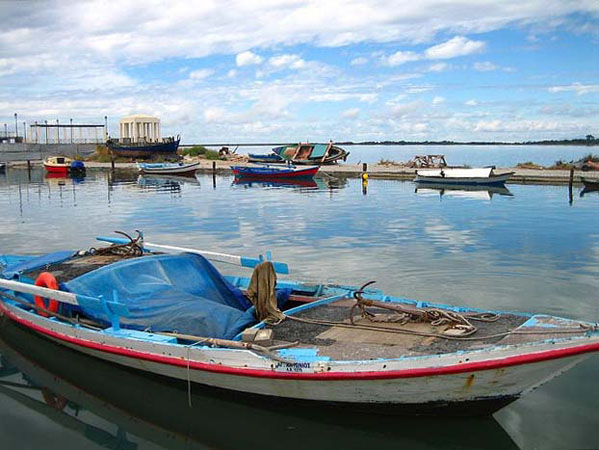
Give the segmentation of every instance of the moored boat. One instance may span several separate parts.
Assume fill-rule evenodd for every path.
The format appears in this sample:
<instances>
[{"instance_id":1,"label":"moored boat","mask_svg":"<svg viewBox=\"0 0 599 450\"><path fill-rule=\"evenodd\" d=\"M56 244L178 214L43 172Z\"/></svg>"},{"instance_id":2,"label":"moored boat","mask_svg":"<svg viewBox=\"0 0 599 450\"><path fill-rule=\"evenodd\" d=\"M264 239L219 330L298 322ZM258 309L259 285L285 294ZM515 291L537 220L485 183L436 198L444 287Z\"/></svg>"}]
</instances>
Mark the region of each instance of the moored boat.
<instances>
[{"instance_id":1,"label":"moored boat","mask_svg":"<svg viewBox=\"0 0 599 450\"><path fill-rule=\"evenodd\" d=\"M597 324L539 314L489 311L391 297L370 286L316 285L290 281L276 281L275 272L288 273L288 267L282 263L149 243L140 237L133 239L100 238L115 244L108 248L59 252L36 257L1 255L0 311L11 320L61 344L89 355L136 369L194 383L261 396L408 413L489 413L503 406L582 361L599 347L599 331ZM251 278L221 275L206 258L256 268ZM159 254L154 252L185 252Z\"/></svg>"},{"instance_id":2,"label":"moored boat","mask_svg":"<svg viewBox=\"0 0 599 450\"><path fill-rule=\"evenodd\" d=\"M43 164L44 167L47 172L54 174L65 176L70 173L74 174L85 175L86 169L85 165L82 161L74 160L67 157L61 156L51 156L44 159Z\"/></svg>"},{"instance_id":3,"label":"moored boat","mask_svg":"<svg viewBox=\"0 0 599 450\"><path fill-rule=\"evenodd\" d=\"M194 176L196 170L200 167L200 163L190 163L186 164L182 162L177 163L137 163L138 168L140 173L144 174L167 175Z\"/></svg>"},{"instance_id":4,"label":"moored boat","mask_svg":"<svg viewBox=\"0 0 599 450\"><path fill-rule=\"evenodd\" d=\"M274 167L267 165L263 166L232 166L231 168L236 177L271 180L274 179L308 179L313 177L319 170L319 166L298 168L292 166L282 167Z\"/></svg>"},{"instance_id":5,"label":"moored boat","mask_svg":"<svg viewBox=\"0 0 599 450\"><path fill-rule=\"evenodd\" d=\"M350 153L343 149L334 145L332 141L326 144L320 144L300 143L295 145L291 145L276 147L272 149L273 153L281 157L283 160L292 162L294 164L311 165L316 164L320 165L325 164L332 164L336 163L340 160L346 161Z\"/></svg>"},{"instance_id":6,"label":"moored boat","mask_svg":"<svg viewBox=\"0 0 599 450\"><path fill-rule=\"evenodd\" d=\"M110 139L106 142L107 147L114 156L121 157L128 157L145 159L149 159L159 157L178 159L177 151L180 141L180 136L174 137L167 137L158 142L150 142L142 141L134 143Z\"/></svg>"},{"instance_id":7,"label":"moored boat","mask_svg":"<svg viewBox=\"0 0 599 450\"><path fill-rule=\"evenodd\" d=\"M451 168L429 169L424 170L420 169L416 171L416 176L414 181L418 183L435 183L465 185L503 185L515 172L510 172L498 174L494 173L494 167L485 167L483 168Z\"/></svg>"},{"instance_id":8,"label":"moored boat","mask_svg":"<svg viewBox=\"0 0 599 450\"><path fill-rule=\"evenodd\" d=\"M1 172L5 171L6 167L6 163L4 162L0 162L0 172Z\"/></svg>"},{"instance_id":9,"label":"moored boat","mask_svg":"<svg viewBox=\"0 0 599 450\"><path fill-rule=\"evenodd\" d=\"M276 163L284 164L287 162L280 157L280 156L274 153L272 154L256 154L248 153L248 162L253 163L259 163L278 164Z\"/></svg>"}]
</instances>

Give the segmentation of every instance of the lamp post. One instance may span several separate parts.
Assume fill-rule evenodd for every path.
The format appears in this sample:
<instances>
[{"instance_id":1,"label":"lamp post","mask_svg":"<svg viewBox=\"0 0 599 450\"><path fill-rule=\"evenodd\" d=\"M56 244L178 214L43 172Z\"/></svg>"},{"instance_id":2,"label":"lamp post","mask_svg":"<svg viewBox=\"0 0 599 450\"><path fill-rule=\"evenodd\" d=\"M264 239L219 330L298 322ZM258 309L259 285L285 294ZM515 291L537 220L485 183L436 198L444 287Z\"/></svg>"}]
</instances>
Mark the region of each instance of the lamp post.
<instances>
[{"instance_id":1,"label":"lamp post","mask_svg":"<svg viewBox=\"0 0 599 450\"><path fill-rule=\"evenodd\" d=\"M105 131L104 142L106 142L108 138L108 119L106 115L104 116L105 122Z\"/></svg>"},{"instance_id":2,"label":"lamp post","mask_svg":"<svg viewBox=\"0 0 599 450\"><path fill-rule=\"evenodd\" d=\"M70 137L71 145L73 142L73 120L71 117L70 122Z\"/></svg>"},{"instance_id":3,"label":"lamp post","mask_svg":"<svg viewBox=\"0 0 599 450\"><path fill-rule=\"evenodd\" d=\"M59 119L56 119L57 129L57 143L60 144L60 134L59 123Z\"/></svg>"},{"instance_id":4,"label":"lamp post","mask_svg":"<svg viewBox=\"0 0 599 450\"><path fill-rule=\"evenodd\" d=\"M15 142L16 144L18 133L18 126L17 122L18 114L16 113L14 113L15 123Z\"/></svg>"},{"instance_id":5,"label":"lamp post","mask_svg":"<svg viewBox=\"0 0 599 450\"><path fill-rule=\"evenodd\" d=\"M48 144L48 131L47 120L44 120L45 128L44 126L45 130L45 143Z\"/></svg>"},{"instance_id":6,"label":"lamp post","mask_svg":"<svg viewBox=\"0 0 599 450\"><path fill-rule=\"evenodd\" d=\"M27 140L26 126L26 122L24 120L23 123L23 142L26 142Z\"/></svg>"},{"instance_id":7,"label":"lamp post","mask_svg":"<svg viewBox=\"0 0 599 450\"><path fill-rule=\"evenodd\" d=\"M5 135L5 137L8 141L8 136L7 125L8 124L4 123Z\"/></svg>"}]
</instances>

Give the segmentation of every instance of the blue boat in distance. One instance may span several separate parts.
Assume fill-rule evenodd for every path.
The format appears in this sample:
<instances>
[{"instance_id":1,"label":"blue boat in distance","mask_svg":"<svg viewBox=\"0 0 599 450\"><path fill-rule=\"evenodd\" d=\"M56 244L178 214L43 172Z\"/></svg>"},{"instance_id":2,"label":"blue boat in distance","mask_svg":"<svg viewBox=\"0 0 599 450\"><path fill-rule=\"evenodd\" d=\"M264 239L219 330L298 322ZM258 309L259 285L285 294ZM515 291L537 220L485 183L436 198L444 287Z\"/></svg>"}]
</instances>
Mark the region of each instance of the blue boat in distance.
<instances>
[{"instance_id":1,"label":"blue boat in distance","mask_svg":"<svg viewBox=\"0 0 599 450\"><path fill-rule=\"evenodd\" d=\"M284 164L287 162L277 154L255 154L249 153L248 156L249 157L248 161L257 163L278 164Z\"/></svg>"},{"instance_id":2,"label":"blue boat in distance","mask_svg":"<svg viewBox=\"0 0 599 450\"><path fill-rule=\"evenodd\" d=\"M106 143L107 147L114 156L123 157L128 157L144 159L150 159L159 156L174 159L179 159L177 152L180 141L180 136L175 137L167 137L159 142L147 142L127 143L112 139L108 139Z\"/></svg>"}]
</instances>

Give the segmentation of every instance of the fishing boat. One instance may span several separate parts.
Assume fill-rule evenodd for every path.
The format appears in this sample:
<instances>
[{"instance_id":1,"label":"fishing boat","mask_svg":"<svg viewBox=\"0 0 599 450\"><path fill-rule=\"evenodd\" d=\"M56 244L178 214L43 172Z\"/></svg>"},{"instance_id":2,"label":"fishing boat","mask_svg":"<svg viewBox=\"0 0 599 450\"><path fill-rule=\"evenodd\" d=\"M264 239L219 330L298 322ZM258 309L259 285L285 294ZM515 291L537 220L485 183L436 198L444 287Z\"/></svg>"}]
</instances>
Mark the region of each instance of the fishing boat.
<instances>
[{"instance_id":1,"label":"fishing boat","mask_svg":"<svg viewBox=\"0 0 599 450\"><path fill-rule=\"evenodd\" d=\"M67 157L61 156L50 156L43 161L43 165L46 171L49 173L65 176L69 174L69 173L83 175L85 174L86 170L85 164L81 161L71 159Z\"/></svg>"},{"instance_id":2,"label":"fishing boat","mask_svg":"<svg viewBox=\"0 0 599 450\"><path fill-rule=\"evenodd\" d=\"M490 311L390 296L372 287L373 280L360 286L328 285L276 280L276 273L290 273L287 264L271 260L271 255L253 258L146 242L141 234L134 238L98 237L112 246L56 252L36 257L20 255L1 255L0 312L7 318L51 340L94 357L153 374L251 396L396 413L489 414L567 370L599 350L599 324L541 314ZM207 259L255 269L251 277L223 276Z\"/></svg>"},{"instance_id":3,"label":"fishing boat","mask_svg":"<svg viewBox=\"0 0 599 450\"><path fill-rule=\"evenodd\" d=\"M231 168L236 177L241 177L245 178L273 180L280 179L302 179L311 178L318 172L319 166L301 168L297 168L293 166L281 167L274 167L267 165L262 166L232 166Z\"/></svg>"},{"instance_id":4,"label":"fishing boat","mask_svg":"<svg viewBox=\"0 0 599 450\"><path fill-rule=\"evenodd\" d=\"M140 173L144 174L165 175L194 176L195 172L200 166L200 162L186 164L182 162L177 163L137 163L138 168Z\"/></svg>"},{"instance_id":5,"label":"fishing boat","mask_svg":"<svg viewBox=\"0 0 599 450\"><path fill-rule=\"evenodd\" d=\"M334 145L332 141L327 144L319 144L301 143L293 145L287 145L273 148L272 152L286 161L290 161L294 164L310 165L315 164L332 164L336 163L340 160L346 161L349 153L343 149Z\"/></svg>"},{"instance_id":6,"label":"fishing boat","mask_svg":"<svg viewBox=\"0 0 599 450\"><path fill-rule=\"evenodd\" d=\"M418 183L438 183L447 184L470 185L503 185L515 172L510 172L498 174L494 173L494 167L486 167L482 168L448 168L417 170L414 181Z\"/></svg>"},{"instance_id":7,"label":"fishing boat","mask_svg":"<svg viewBox=\"0 0 599 450\"><path fill-rule=\"evenodd\" d=\"M175 137L167 137L158 142L149 142L142 140L135 143L123 140L123 143L117 139L108 139L106 144L112 155L119 157L126 157L148 159L159 157L178 159L177 151L180 141L180 135Z\"/></svg>"},{"instance_id":8,"label":"fishing boat","mask_svg":"<svg viewBox=\"0 0 599 450\"><path fill-rule=\"evenodd\" d=\"M284 164L287 162L277 154L273 153L274 154L256 154L248 153L248 162L253 163L257 163L278 164L276 163Z\"/></svg>"}]
</instances>

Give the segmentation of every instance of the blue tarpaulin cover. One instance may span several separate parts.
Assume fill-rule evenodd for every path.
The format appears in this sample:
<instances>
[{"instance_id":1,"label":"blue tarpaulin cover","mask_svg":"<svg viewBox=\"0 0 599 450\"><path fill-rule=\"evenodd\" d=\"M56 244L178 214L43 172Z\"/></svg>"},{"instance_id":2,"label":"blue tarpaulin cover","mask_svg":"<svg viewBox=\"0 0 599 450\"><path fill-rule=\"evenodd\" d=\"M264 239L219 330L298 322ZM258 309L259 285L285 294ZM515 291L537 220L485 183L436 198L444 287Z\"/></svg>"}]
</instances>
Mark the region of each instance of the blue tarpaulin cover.
<instances>
[{"instance_id":1,"label":"blue tarpaulin cover","mask_svg":"<svg viewBox=\"0 0 599 450\"><path fill-rule=\"evenodd\" d=\"M11 260L6 260L9 264L5 267L3 269L1 274L3 278L10 279L14 278L16 275L31 271L46 266L59 263L71 258L76 252L72 250L65 251L60 251L36 257L22 257L21 260L13 256Z\"/></svg>"},{"instance_id":2,"label":"blue tarpaulin cover","mask_svg":"<svg viewBox=\"0 0 599 450\"><path fill-rule=\"evenodd\" d=\"M174 255L168 254L129 259L109 265L80 276L64 284L65 288L72 292L93 297L103 296L107 299L113 299L113 290L117 291L119 301L128 306L130 313L129 317L122 317L120 321L123 327L143 330L148 329L152 331L172 331L199 336L230 339L247 327L255 323L254 309L241 291L226 281L210 262L200 255L186 253ZM106 324L110 324L109 316L95 306L81 303L81 308L84 313Z\"/></svg>"}]
</instances>

